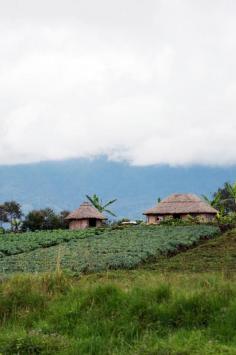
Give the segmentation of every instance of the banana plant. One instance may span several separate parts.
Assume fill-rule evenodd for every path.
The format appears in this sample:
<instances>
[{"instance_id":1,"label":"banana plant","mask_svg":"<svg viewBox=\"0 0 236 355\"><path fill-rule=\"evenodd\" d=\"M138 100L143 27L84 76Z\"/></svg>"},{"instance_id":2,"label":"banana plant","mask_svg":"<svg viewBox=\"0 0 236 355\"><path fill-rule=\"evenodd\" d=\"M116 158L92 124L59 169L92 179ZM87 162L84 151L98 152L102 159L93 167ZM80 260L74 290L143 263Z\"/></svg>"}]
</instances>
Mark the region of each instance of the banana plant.
<instances>
[{"instance_id":1,"label":"banana plant","mask_svg":"<svg viewBox=\"0 0 236 355\"><path fill-rule=\"evenodd\" d=\"M12 231L17 232L19 232L22 226L22 221L18 219L13 219L11 222Z\"/></svg>"},{"instance_id":2,"label":"banana plant","mask_svg":"<svg viewBox=\"0 0 236 355\"><path fill-rule=\"evenodd\" d=\"M215 193L217 194L214 194L212 199L209 199L206 195L202 195L202 198L210 205L214 208L219 210L220 214L223 214L224 210L224 207L222 205L222 201L221 194L219 193Z\"/></svg>"},{"instance_id":3,"label":"banana plant","mask_svg":"<svg viewBox=\"0 0 236 355\"><path fill-rule=\"evenodd\" d=\"M111 200L104 204L103 203L101 199L95 194L92 196L86 195L86 197L97 210L102 213L105 212L115 217L117 216L109 209L106 208L112 204L118 200L116 199Z\"/></svg>"}]
</instances>

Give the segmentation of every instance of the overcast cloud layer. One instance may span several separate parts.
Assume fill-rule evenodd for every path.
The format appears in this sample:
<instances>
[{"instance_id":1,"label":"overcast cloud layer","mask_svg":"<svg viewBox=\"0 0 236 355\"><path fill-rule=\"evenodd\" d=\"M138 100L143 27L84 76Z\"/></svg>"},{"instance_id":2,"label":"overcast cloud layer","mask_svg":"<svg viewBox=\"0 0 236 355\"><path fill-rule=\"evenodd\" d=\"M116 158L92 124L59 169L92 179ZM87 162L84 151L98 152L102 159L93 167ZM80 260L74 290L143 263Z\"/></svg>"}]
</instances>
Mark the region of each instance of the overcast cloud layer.
<instances>
[{"instance_id":1,"label":"overcast cloud layer","mask_svg":"<svg viewBox=\"0 0 236 355\"><path fill-rule=\"evenodd\" d=\"M165 163L172 165L199 164L214 164L219 165L236 164L236 2L232 0L85 0L0 0L0 164L11 164L44 160L83 157L93 157L104 153L112 160L128 160L131 164L142 165Z\"/></svg>"}]
</instances>

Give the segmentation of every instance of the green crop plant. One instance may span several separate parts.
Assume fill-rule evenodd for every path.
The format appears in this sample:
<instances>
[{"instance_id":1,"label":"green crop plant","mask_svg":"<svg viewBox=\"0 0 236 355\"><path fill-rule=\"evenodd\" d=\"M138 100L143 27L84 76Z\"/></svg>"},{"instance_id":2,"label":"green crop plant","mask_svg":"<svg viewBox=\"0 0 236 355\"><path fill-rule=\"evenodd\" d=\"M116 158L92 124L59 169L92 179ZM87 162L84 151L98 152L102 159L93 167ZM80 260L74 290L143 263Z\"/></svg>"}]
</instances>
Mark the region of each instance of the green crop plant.
<instances>
[{"instance_id":1,"label":"green crop plant","mask_svg":"<svg viewBox=\"0 0 236 355\"><path fill-rule=\"evenodd\" d=\"M83 273L101 271L111 269L131 269L141 264L149 261L156 260L162 255L169 255L176 254L178 251L187 249L197 243L203 238L213 238L218 232L218 228L214 226L200 225L193 226L139 226L113 230L109 228L101 230L99 234L97 229L92 229L72 232L63 230L50 232L46 231L22 234L17 236L13 235L0 237L0 272L3 274L7 273L28 272L55 271L58 267L58 255L60 255L60 268L78 274Z\"/></svg>"}]
</instances>

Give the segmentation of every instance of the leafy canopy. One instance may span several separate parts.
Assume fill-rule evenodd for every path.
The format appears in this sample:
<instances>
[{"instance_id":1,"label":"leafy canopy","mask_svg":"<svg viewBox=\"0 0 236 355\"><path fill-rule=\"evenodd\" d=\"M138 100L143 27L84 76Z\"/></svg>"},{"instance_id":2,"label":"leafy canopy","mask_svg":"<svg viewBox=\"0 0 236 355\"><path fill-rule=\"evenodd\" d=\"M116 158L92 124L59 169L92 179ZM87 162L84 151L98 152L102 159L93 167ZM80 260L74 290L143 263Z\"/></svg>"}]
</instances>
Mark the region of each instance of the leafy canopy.
<instances>
[{"instance_id":1,"label":"leafy canopy","mask_svg":"<svg viewBox=\"0 0 236 355\"><path fill-rule=\"evenodd\" d=\"M103 203L101 199L95 194L92 196L86 195L87 198L98 211L102 213L103 212L105 212L115 217L117 216L109 209L106 208L111 205L117 201L117 199L115 199L111 200L104 204Z\"/></svg>"}]
</instances>

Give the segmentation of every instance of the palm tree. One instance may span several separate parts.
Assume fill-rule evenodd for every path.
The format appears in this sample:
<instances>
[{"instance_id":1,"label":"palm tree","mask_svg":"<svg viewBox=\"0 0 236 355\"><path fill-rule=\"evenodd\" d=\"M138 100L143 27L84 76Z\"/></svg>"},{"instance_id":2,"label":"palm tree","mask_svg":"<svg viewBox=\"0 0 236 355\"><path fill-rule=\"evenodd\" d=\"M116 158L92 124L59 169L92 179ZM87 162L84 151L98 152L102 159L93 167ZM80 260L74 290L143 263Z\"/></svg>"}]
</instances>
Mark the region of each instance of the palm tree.
<instances>
[{"instance_id":1,"label":"palm tree","mask_svg":"<svg viewBox=\"0 0 236 355\"><path fill-rule=\"evenodd\" d=\"M228 191L229 195L229 198L227 199L231 200L236 206L236 182L233 184L228 183L230 182L226 182L225 186L227 191Z\"/></svg>"},{"instance_id":2,"label":"palm tree","mask_svg":"<svg viewBox=\"0 0 236 355\"><path fill-rule=\"evenodd\" d=\"M114 199L109 201L103 205L103 203L101 199L95 194L92 196L86 195L87 198L97 210L102 213L103 212L105 212L115 217L117 216L111 211L106 208L112 204L118 200L116 199Z\"/></svg>"},{"instance_id":3,"label":"palm tree","mask_svg":"<svg viewBox=\"0 0 236 355\"><path fill-rule=\"evenodd\" d=\"M221 195L220 193L216 193L214 194L212 199L209 199L206 195L202 195L202 198L210 205L214 208L219 210L222 215L224 211L224 207L222 205L222 200Z\"/></svg>"},{"instance_id":4,"label":"palm tree","mask_svg":"<svg viewBox=\"0 0 236 355\"><path fill-rule=\"evenodd\" d=\"M212 199L209 199L206 195L202 195L203 199L210 205L215 208L219 205L221 198L220 194L214 194Z\"/></svg>"},{"instance_id":5,"label":"palm tree","mask_svg":"<svg viewBox=\"0 0 236 355\"><path fill-rule=\"evenodd\" d=\"M224 200L224 201L228 201L232 202L233 205L236 212L236 182L232 184L231 184L227 182L226 184L225 182L225 187L228 193L229 197Z\"/></svg>"}]
</instances>

